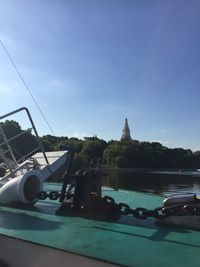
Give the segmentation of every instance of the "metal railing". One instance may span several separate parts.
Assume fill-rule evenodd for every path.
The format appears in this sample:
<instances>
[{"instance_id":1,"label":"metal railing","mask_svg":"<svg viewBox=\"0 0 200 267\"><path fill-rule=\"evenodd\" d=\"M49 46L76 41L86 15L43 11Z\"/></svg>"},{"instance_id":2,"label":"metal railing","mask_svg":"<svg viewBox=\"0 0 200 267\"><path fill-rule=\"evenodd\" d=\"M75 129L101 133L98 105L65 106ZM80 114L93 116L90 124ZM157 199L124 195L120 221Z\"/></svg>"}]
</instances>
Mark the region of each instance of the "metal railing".
<instances>
[{"instance_id":1,"label":"metal railing","mask_svg":"<svg viewBox=\"0 0 200 267\"><path fill-rule=\"evenodd\" d=\"M20 112L25 111L27 115L32 126L32 128L27 129L29 130L24 130L20 133L16 134L16 135L9 138L7 138L5 133L1 124L0 125L0 132L1 140L4 141L0 143L0 157L6 165L10 172L13 177L15 173L20 167L19 168L19 163L21 163L32 155L36 152L40 150L42 152L47 165L49 165L49 164L44 148L33 121L29 111L26 107L23 107L6 114L2 116L0 116L0 121L10 116ZM14 150L16 150L11 146L10 142L14 140L15 140L31 131L32 130L33 130L37 141L38 142L38 146L29 152L25 155L21 155L20 159L16 159ZM5 156L8 152L10 157Z\"/></svg>"}]
</instances>

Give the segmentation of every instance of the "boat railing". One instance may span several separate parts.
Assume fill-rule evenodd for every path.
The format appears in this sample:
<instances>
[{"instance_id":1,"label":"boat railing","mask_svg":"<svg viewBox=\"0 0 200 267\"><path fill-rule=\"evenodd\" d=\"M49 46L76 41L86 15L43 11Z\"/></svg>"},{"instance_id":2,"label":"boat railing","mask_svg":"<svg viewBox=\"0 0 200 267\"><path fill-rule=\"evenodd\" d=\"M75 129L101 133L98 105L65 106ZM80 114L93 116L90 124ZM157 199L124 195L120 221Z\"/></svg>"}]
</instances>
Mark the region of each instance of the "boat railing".
<instances>
[{"instance_id":1,"label":"boat railing","mask_svg":"<svg viewBox=\"0 0 200 267\"><path fill-rule=\"evenodd\" d=\"M35 126L29 111L26 107L23 107L6 114L2 116L0 116L0 121L8 117L20 112L25 111L27 115L32 127L27 130L23 130L23 131L9 138L8 139L3 128L1 124L0 125L0 140L3 140L0 144L0 159L5 163L7 170L9 170L11 176L14 177L16 172L23 168L30 168L30 166L35 164L34 160L28 160L35 152L40 151L41 151L43 155L47 165L49 165L49 163L43 146L42 143ZM13 141L26 134L31 132L32 131L33 131L35 135L38 145L37 147L30 151L25 155L22 155L18 152L16 150L11 144L11 141ZM17 160L15 156L16 152L21 156L17 158ZM9 157L7 156L9 153Z\"/></svg>"}]
</instances>

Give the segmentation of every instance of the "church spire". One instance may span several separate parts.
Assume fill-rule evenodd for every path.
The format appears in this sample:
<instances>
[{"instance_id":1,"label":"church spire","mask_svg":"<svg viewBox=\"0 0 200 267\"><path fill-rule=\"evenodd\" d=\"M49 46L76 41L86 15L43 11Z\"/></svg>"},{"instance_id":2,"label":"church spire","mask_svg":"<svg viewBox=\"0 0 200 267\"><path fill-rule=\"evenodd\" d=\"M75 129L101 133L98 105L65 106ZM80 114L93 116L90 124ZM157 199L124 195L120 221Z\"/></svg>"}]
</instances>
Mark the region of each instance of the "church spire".
<instances>
[{"instance_id":1,"label":"church spire","mask_svg":"<svg viewBox=\"0 0 200 267\"><path fill-rule=\"evenodd\" d=\"M128 140L132 140L130 133L130 128L129 130L128 121L126 117L125 119L125 123L123 128L122 133L121 141Z\"/></svg>"}]
</instances>

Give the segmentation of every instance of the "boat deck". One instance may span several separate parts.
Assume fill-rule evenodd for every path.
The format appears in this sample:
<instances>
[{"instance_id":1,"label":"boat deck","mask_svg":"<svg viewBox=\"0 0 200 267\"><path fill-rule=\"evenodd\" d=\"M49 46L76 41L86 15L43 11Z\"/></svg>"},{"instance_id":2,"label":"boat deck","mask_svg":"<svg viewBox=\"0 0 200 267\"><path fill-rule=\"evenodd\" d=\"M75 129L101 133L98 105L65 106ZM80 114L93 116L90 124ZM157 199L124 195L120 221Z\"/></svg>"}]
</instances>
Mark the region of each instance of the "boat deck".
<instances>
[{"instance_id":1,"label":"boat deck","mask_svg":"<svg viewBox=\"0 0 200 267\"><path fill-rule=\"evenodd\" d=\"M90 257L124 266L144 267L149 266L155 267L159 266L166 267L173 267L177 266L188 267L198 266L200 259L199 253L200 245L200 232L178 228L173 228L155 225L155 220L151 218L144 220L139 220L129 216L123 217L117 222L107 222L81 218L77 217L59 216L54 214L59 205L58 201L44 200L46 201L39 201L31 210L20 207L19 208L0 206L0 234L6 236L12 237L65 251ZM163 198L155 195L124 191L116 191L105 187L102 194L112 196L117 202L125 202L132 207L139 207L154 208L162 205ZM62 185L51 183L46 183L44 189L48 191L56 190L60 191Z\"/></svg>"}]
</instances>

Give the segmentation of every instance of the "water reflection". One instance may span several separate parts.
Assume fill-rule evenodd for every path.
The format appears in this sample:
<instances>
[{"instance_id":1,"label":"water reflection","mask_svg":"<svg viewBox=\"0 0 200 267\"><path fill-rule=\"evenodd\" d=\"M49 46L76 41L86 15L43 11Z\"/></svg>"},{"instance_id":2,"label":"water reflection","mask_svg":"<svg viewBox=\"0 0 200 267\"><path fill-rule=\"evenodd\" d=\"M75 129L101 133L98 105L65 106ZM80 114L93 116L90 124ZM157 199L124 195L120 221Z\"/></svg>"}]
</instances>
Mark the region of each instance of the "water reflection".
<instances>
[{"instance_id":1,"label":"water reflection","mask_svg":"<svg viewBox=\"0 0 200 267\"><path fill-rule=\"evenodd\" d=\"M160 173L123 173L114 172L107 175L103 177L103 185L109 186L115 188L125 189L133 191L139 191L148 192L165 196L168 196L173 194L194 193L200 193L200 177L194 175L194 173L191 174L187 173L176 174L172 172Z\"/></svg>"}]
</instances>

